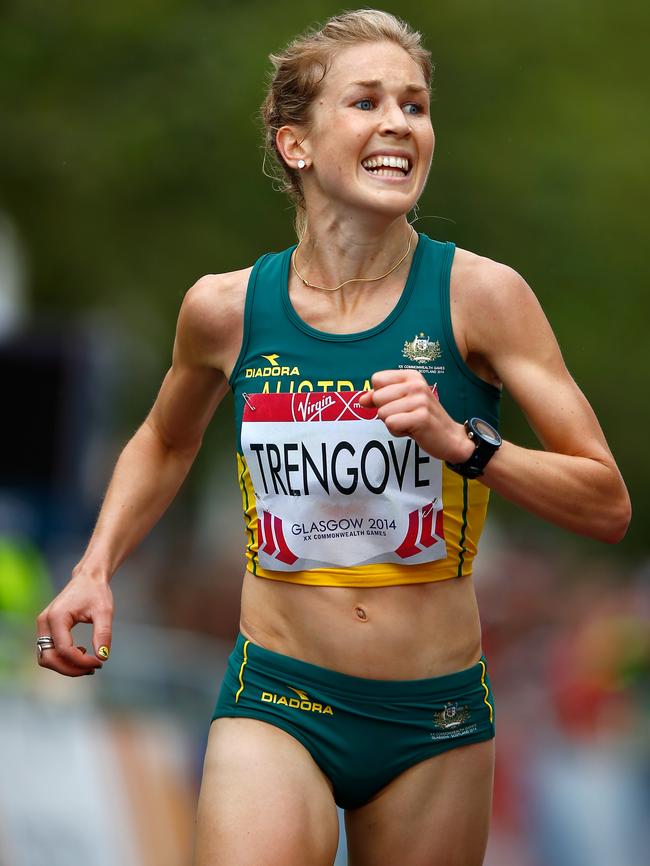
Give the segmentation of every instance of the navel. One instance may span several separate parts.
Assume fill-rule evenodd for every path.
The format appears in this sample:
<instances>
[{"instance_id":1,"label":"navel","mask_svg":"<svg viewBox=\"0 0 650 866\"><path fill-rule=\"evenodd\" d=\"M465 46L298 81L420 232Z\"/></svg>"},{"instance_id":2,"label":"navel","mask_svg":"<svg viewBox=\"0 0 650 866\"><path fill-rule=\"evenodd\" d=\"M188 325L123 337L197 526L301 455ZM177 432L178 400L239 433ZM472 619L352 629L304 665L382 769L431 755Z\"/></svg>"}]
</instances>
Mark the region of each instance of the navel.
<instances>
[{"instance_id":1,"label":"navel","mask_svg":"<svg viewBox=\"0 0 650 866\"><path fill-rule=\"evenodd\" d=\"M362 607L358 606L355 608L355 612L358 619L362 621L367 621L368 617L366 612Z\"/></svg>"}]
</instances>

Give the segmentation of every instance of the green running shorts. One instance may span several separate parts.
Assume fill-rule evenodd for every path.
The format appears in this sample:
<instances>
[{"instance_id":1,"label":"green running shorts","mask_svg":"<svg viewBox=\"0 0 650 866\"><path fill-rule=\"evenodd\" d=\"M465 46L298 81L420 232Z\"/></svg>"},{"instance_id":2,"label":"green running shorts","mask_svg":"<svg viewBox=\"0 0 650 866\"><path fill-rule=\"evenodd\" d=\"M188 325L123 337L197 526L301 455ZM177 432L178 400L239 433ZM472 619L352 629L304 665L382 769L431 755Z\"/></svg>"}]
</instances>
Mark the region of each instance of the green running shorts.
<instances>
[{"instance_id":1,"label":"green running shorts","mask_svg":"<svg viewBox=\"0 0 650 866\"><path fill-rule=\"evenodd\" d=\"M332 782L336 804L345 809L356 808L365 804L382 788L407 768L423 760L459 746L491 739L495 734L494 703L484 656L472 667L448 675L416 680L378 680L350 676L267 650L249 641L240 634L230 658L212 718L241 717L258 719L283 729L304 745L322 771Z\"/></svg>"}]
</instances>

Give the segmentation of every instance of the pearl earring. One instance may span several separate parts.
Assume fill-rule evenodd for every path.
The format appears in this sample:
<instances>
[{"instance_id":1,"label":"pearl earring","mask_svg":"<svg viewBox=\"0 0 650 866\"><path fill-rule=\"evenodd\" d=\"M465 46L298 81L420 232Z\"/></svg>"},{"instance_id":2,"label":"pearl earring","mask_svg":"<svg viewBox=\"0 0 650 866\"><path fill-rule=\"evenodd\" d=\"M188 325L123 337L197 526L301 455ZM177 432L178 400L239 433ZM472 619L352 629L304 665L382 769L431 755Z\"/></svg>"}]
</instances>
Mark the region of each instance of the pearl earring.
<instances>
[{"instance_id":1,"label":"pearl earring","mask_svg":"<svg viewBox=\"0 0 650 866\"><path fill-rule=\"evenodd\" d=\"M297 164L299 169L304 169L306 165L306 163L304 159L299 159L298 164Z\"/></svg>"}]
</instances>

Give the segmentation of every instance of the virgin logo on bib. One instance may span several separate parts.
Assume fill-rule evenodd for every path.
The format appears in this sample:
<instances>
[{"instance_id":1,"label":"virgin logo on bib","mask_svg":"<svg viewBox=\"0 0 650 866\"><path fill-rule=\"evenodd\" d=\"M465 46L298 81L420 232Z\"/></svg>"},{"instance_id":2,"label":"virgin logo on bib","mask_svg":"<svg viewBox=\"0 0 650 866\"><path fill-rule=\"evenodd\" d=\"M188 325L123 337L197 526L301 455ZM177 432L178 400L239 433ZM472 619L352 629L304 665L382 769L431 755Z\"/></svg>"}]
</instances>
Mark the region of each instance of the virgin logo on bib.
<instances>
[{"instance_id":1,"label":"virgin logo on bib","mask_svg":"<svg viewBox=\"0 0 650 866\"><path fill-rule=\"evenodd\" d=\"M393 438L374 407L366 408L359 404L360 391L352 392L309 392L246 395L241 431L241 441L255 495L258 519L258 552L260 565L266 569L290 571L380 563L421 564L446 557L441 491L442 462L429 456L410 437Z\"/></svg>"}]
</instances>

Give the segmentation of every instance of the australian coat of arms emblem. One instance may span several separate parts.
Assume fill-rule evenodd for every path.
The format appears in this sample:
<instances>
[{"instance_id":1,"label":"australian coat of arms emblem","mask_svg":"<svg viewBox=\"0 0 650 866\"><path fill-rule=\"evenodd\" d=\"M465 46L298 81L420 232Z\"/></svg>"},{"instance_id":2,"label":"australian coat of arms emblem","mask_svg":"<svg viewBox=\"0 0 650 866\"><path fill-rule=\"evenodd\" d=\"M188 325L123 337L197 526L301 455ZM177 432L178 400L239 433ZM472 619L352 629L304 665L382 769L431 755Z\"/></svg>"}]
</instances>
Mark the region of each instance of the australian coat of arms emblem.
<instances>
[{"instance_id":1,"label":"australian coat of arms emblem","mask_svg":"<svg viewBox=\"0 0 650 866\"><path fill-rule=\"evenodd\" d=\"M409 341L405 341L403 349L403 356L412 361L421 362L433 361L441 357L441 349L439 340L433 341L422 333L415 336L413 340Z\"/></svg>"},{"instance_id":2,"label":"australian coat of arms emblem","mask_svg":"<svg viewBox=\"0 0 650 866\"><path fill-rule=\"evenodd\" d=\"M459 707L456 702L448 702L441 711L434 713L433 718L436 727L447 729L456 727L468 721L470 717L470 711L468 706Z\"/></svg>"}]
</instances>

